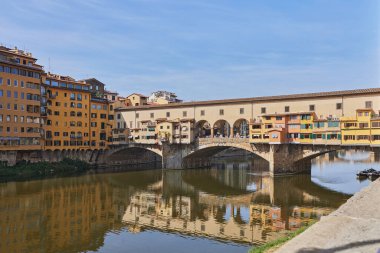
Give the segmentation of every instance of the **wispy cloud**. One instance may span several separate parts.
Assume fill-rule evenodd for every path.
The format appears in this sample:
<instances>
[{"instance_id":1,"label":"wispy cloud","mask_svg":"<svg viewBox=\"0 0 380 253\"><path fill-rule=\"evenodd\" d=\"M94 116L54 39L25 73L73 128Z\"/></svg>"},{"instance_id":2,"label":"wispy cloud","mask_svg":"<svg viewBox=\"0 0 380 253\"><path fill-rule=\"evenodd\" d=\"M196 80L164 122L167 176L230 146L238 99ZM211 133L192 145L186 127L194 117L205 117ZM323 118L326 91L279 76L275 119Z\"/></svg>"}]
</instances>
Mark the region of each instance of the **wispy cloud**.
<instances>
[{"instance_id":1,"label":"wispy cloud","mask_svg":"<svg viewBox=\"0 0 380 253\"><path fill-rule=\"evenodd\" d=\"M2 8L8 10L0 16L0 42L28 49L48 68L49 60L52 71L80 78L94 76L106 83L113 89L125 94L136 91L146 93L160 88L177 92L179 96L189 100L279 94L283 93L379 86L380 82L380 43L378 19L380 15L379 5L374 1L359 3L343 1L314 1L300 2L296 0L259 2L255 1L201 0L182 1L172 0L139 0L117 1L90 0L86 1L62 0L15 0L2 3Z\"/></svg>"}]
</instances>

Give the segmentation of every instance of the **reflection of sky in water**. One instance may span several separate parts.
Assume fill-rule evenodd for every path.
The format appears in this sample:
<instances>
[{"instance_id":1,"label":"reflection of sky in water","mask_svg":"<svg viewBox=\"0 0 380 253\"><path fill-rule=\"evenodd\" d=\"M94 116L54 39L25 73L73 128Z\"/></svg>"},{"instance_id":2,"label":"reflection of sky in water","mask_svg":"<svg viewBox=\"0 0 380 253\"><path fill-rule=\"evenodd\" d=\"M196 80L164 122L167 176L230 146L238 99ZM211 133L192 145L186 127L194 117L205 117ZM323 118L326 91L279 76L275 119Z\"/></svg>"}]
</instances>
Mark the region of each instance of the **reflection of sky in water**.
<instances>
[{"instance_id":1,"label":"reflection of sky in water","mask_svg":"<svg viewBox=\"0 0 380 253\"><path fill-rule=\"evenodd\" d=\"M257 191L257 185L256 184L252 182L253 183L251 183L246 186L246 190L254 192Z\"/></svg>"},{"instance_id":2,"label":"reflection of sky in water","mask_svg":"<svg viewBox=\"0 0 380 253\"><path fill-rule=\"evenodd\" d=\"M152 252L156 253L160 252L167 253L192 253L196 252L209 253L228 253L226 252L246 253L250 247L247 245L238 244L229 242L225 243L200 237L194 237L178 234L163 233L158 231L146 231L143 233L131 233L126 230L122 230L121 232L117 233L110 232L106 234L104 245L96 252L109 253L109 252L118 253L130 252L137 253L145 253Z\"/></svg>"},{"instance_id":3,"label":"reflection of sky in water","mask_svg":"<svg viewBox=\"0 0 380 253\"><path fill-rule=\"evenodd\" d=\"M244 222L249 223L250 217L250 212L249 207L243 206L234 206L235 209L234 212L235 217L237 214L237 207L240 207L240 215L243 221L246 221ZM226 205L226 211L223 217L226 222L230 219L231 209L231 205Z\"/></svg>"},{"instance_id":4,"label":"reflection of sky in water","mask_svg":"<svg viewBox=\"0 0 380 253\"><path fill-rule=\"evenodd\" d=\"M241 206L240 209L240 213L241 217L244 222L249 223L250 218L250 214L249 209L250 208L246 207Z\"/></svg>"},{"instance_id":5,"label":"reflection of sky in water","mask_svg":"<svg viewBox=\"0 0 380 253\"><path fill-rule=\"evenodd\" d=\"M338 153L338 157L341 158L345 160L353 161L357 161L361 160L368 159L370 155L369 152L364 152L358 151L360 152L344 153Z\"/></svg>"},{"instance_id":6,"label":"reflection of sky in water","mask_svg":"<svg viewBox=\"0 0 380 253\"><path fill-rule=\"evenodd\" d=\"M224 219L224 220L228 221L230 217L231 211L231 205L226 205L226 211L223 217Z\"/></svg>"},{"instance_id":7,"label":"reflection of sky in water","mask_svg":"<svg viewBox=\"0 0 380 253\"><path fill-rule=\"evenodd\" d=\"M369 163L367 162L360 162L360 160L368 159L369 155L367 152L354 152L345 156L339 155L340 158L344 158L345 161L336 160L333 162L325 161L327 162L318 163L318 158L314 161L316 161L312 166L311 174L312 178L312 181L320 185L336 191L345 193L349 194L353 194L369 184L370 180L365 180L361 182L355 178L357 172L365 169L372 168L380 170L380 163L376 162Z\"/></svg>"}]
</instances>

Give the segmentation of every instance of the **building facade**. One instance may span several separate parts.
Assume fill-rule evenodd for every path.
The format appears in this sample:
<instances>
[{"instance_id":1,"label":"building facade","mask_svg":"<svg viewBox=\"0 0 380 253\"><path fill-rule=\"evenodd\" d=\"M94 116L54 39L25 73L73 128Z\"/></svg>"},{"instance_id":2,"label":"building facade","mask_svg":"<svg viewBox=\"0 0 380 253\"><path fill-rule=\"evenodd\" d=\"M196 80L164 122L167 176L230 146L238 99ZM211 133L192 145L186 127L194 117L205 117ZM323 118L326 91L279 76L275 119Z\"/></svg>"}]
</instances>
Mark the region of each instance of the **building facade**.
<instances>
[{"instance_id":1,"label":"building facade","mask_svg":"<svg viewBox=\"0 0 380 253\"><path fill-rule=\"evenodd\" d=\"M72 78L67 76L63 76L47 73L42 76L43 86L46 92L41 94L46 97L46 105L44 104L46 111L45 122L44 126L45 132L45 150L64 150L90 149L90 128L89 124L90 114L90 104L91 94L89 90L89 85L82 81L77 81Z\"/></svg>"},{"instance_id":2,"label":"building facade","mask_svg":"<svg viewBox=\"0 0 380 253\"><path fill-rule=\"evenodd\" d=\"M40 91L40 78L43 71L42 66L36 63L37 59L33 58L32 54L23 51L16 48L12 49L4 47L0 47L0 150L30 150L41 149L43 145L42 135L43 135L42 125L43 123L40 116L40 102L41 98Z\"/></svg>"},{"instance_id":3,"label":"building facade","mask_svg":"<svg viewBox=\"0 0 380 253\"><path fill-rule=\"evenodd\" d=\"M179 122L184 119L191 119L194 123L191 141L198 137L203 138L246 138L252 143L263 143L278 144L287 143L324 145L346 145L366 143L370 145L378 145L378 134L377 130L380 106L380 87L379 88L365 89L329 92L239 99L177 103L161 105L151 105L117 108L115 112L117 117L116 124L134 133L125 139L140 142L144 137L144 123L149 122L157 128L156 133L161 131L157 127L170 122ZM363 121L356 112L361 108L367 109L367 124L361 124L367 131L349 138L355 138L353 142L342 141L343 129L341 124L348 116L350 120ZM159 142L163 134L157 134L155 142ZM150 142L153 142L152 136L149 136Z\"/></svg>"}]
</instances>

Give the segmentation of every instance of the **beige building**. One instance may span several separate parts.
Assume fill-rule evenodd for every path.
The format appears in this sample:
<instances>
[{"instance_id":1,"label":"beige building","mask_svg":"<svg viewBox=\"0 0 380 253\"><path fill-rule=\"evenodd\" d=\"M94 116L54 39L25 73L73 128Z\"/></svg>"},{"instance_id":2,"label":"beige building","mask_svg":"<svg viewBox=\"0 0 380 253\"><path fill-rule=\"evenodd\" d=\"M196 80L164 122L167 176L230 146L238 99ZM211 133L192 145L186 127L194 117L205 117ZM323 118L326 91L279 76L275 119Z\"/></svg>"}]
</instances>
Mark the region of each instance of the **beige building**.
<instances>
[{"instance_id":1,"label":"beige building","mask_svg":"<svg viewBox=\"0 0 380 253\"><path fill-rule=\"evenodd\" d=\"M312 113L320 120L337 119L344 116L355 116L358 108L371 108L377 112L380 110L380 88L371 88L369 89L362 89L341 91L314 93L275 96L235 99L217 100L193 102L175 103L160 105L141 105L140 97L135 93L128 97L132 101L137 101L134 107L120 108L115 111L119 125L124 125L130 129L139 129L142 121L148 121L155 122L159 119L168 121L172 121L184 119L193 119L195 126L195 135L205 137L248 137L245 132L250 121L259 120L262 116L270 114L274 115L278 114L303 112ZM136 96L134 100L132 96Z\"/></svg>"},{"instance_id":2,"label":"beige building","mask_svg":"<svg viewBox=\"0 0 380 253\"><path fill-rule=\"evenodd\" d=\"M134 93L130 95L125 98L130 101L130 105L133 106L143 106L148 104L148 97L141 94L135 93Z\"/></svg>"}]
</instances>

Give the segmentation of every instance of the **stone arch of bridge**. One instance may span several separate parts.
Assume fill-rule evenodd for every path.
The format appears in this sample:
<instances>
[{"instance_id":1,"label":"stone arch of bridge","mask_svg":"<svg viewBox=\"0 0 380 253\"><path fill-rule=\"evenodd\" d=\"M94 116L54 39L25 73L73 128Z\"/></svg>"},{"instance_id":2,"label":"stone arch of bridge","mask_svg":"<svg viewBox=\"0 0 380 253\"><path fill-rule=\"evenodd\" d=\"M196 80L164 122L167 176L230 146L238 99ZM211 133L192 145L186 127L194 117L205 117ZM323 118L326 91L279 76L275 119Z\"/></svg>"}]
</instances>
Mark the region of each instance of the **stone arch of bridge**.
<instances>
[{"instance_id":1,"label":"stone arch of bridge","mask_svg":"<svg viewBox=\"0 0 380 253\"><path fill-rule=\"evenodd\" d=\"M110 157L115 154L118 154L124 152L136 150L145 151L149 151L154 153L162 157L162 150L160 150L160 149L148 146L135 146L131 145L127 147L122 147L112 150L108 153L108 157Z\"/></svg>"},{"instance_id":2,"label":"stone arch of bridge","mask_svg":"<svg viewBox=\"0 0 380 253\"><path fill-rule=\"evenodd\" d=\"M155 162L162 162L162 151L158 149L151 147L129 146L127 147L121 147L116 149L110 150L99 156L98 162L104 164L139 164Z\"/></svg>"},{"instance_id":3,"label":"stone arch of bridge","mask_svg":"<svg viewBox=\"0 0 380 253\"><path fill-rule=\"evenodd\" d=\"M268 152L265 151L263 152L259 150L255 150L252 146L251 144L243 142L244 143L233 143L229 142L223 143L214 142L210 141L210 143L202 145L199 145L197 149L196 150L192 150L190 153L183 157L184 160L194 158L209 158L215 155L220 152L221 152L230 148L234 148L247 151L267 161L269 161Z\"/></svg>"},{"instance_id":4,"label":"stone arch of bridge","mask_svg":"<svg viewBox=\"0 0 380 253\"><path fill-rule=\"evenodd\" d=\"M325 154L333 152L340 150L341 149L337 147L337 148L330 149L326 150L322 150L310 151L305 153L299 157L300 158L294 160L294 165L299 164L303 162L310 161L313 159Z\"/></svg>"}]
</instances>

